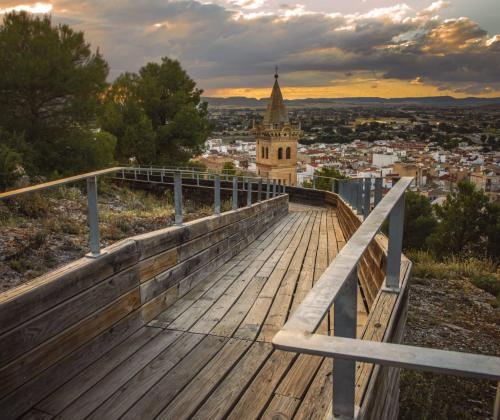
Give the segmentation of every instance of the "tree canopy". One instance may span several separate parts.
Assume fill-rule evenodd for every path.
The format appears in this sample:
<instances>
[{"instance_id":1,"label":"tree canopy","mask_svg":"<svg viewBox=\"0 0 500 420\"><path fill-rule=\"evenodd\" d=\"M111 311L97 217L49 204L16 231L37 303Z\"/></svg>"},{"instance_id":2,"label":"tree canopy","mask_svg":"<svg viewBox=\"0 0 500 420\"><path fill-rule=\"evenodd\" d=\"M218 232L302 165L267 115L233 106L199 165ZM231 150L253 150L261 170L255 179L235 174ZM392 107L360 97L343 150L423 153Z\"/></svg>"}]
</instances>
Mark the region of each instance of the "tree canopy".
<instances>
[{"instance_id":1,"label":"tree canopy","mask_svg":"<svg viewBox=\"0 0 500 420\"><path fill-rule=\"evenodd\" d=\"M196 83L189 77L178 61L163 57L160 63L149 63L140 69L138 74L132 73L124 74L115 81L106 97L101 123L104 129L114 134L118 139L117 156L120 161L127 162L133 158L139 163L144 164L178 165L187 163L192 156L201 152L204 143L211 129L207 114L207 104L201 102L202 91L196 87Z\"/></svg>"},{"instance_id":2,"label":"tree canopy","mask_svg":"<svg viewBox=\"0 0 500 420\"><path fill-rule=\"evenodd\" d=\"M488 196L483 191L477 190L473 184L464 180L458 183L457 191L449 194L443 205L434 207L439 222L434 232L429 238L429 243L436 256L443 256L454 255L499 258L500 218L500 204L489 202Z\"/></svg>"},{"instance_id":3,"label":"tree canopy","mask_svg":"<svg viewBox=\"0 0 500 420\"><path fill-rule=\"evenodd\" d=\"M314 171L314 176L318 178L315 179L315 185L316 189L320 189L330 191L332 191L332 185L334 182L333 178L338 179L346 179L347 177L341 174L337 169L330 167L325 167L320 168ZM303 187L308 188L313 188L313 181L304 181ZM335 184L337 189L337 184Z\"/></svg>"},{"instance_id":4,"label":"tree canopy","mask_svg":"<svg viewBox=\"0 0 500 420\"><path fill-rule=\"evenodd\" d=\"M125 73L118 77L111 86L106 81L109 67L98 50L92 51L91 46L85 41L83 32L75 31L67 25L55 25L48 15L38 16L23 12L11 12L4 15L0 28L0 188L4 189L12 185L19 174L40 175L55 177L106 167L116 162L145 164L174 165L188 164L190 158L200 153L211 128L208 118L207 105L200 100L202 92L177 61L165 57L158 63L148 63L136 73Z\"/></svg>"},{"instance_id":5,"label":"tree canopy","mask_svg":"<svg viewBox=\"0 0 500 420\"><path fill-rule=\"evenodd\" d=\"M94 153L96 136L90 129L94 128L100 105L100 96L106 85L108 67L98 50L93 53L82 32L75 31L67 25L53 25L50 16L36 16L23 12L12 12L4 15L0 28L0 119L0 128L11 136L15 136L23 140L2 147L9 147L23 159L21 163L29 173L49 175L53 172L70 173L76 170L72 165L75 155L80 153L87 157Z\"/></svg>"}]
</instances>

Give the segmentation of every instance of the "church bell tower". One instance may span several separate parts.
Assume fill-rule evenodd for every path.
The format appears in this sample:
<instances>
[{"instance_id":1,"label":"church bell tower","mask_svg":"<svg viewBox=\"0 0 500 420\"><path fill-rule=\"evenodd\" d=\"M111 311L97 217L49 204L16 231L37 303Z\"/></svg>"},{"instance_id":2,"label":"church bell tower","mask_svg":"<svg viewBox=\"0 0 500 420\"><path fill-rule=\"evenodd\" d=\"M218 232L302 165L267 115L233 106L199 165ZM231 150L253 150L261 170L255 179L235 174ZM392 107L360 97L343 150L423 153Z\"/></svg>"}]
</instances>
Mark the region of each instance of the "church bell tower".
<instances>
[{"instance_id":1,"label":"church bell tower","mask_svg":"<svg viewBox=\"0 0 500 420\"><path fill-rule=\"evenodd\" d=\"M275 76L275 80L271 95L262 124L254 126L253 130L256 140L256 160L258 175L262 177L274 180L281 184L295 186L297 182L297 142L301 135L302 131L299 124L290 122L278 81L278 73L276 68Z\"/></svg>"}]
</instances>

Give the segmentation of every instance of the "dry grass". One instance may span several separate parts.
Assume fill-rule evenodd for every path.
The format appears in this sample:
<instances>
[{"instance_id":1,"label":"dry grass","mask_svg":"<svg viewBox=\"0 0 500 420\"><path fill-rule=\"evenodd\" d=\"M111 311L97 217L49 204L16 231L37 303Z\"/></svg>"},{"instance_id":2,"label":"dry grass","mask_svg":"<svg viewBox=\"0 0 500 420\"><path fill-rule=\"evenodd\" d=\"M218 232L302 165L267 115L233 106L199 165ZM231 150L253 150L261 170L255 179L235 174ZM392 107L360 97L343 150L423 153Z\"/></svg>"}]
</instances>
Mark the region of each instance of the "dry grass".
<instances>
[{"instance_id":1,"label":"dry grass","mask_svg":"<svg viewBox=\"0 0 500 420\"><path fill-rule=\"evenodd\" d=\"M412 251L406 254L414 263L413 272L413 276L419 278L454 279L467 278L476 286L490 293L496 297L496 305L500 306L500 267L493 261L489 259L484 259L470 258L462 259L455 257L448 258L444 260L439 260L429 253L424 251Z\"/></svg>"}]
</instances>

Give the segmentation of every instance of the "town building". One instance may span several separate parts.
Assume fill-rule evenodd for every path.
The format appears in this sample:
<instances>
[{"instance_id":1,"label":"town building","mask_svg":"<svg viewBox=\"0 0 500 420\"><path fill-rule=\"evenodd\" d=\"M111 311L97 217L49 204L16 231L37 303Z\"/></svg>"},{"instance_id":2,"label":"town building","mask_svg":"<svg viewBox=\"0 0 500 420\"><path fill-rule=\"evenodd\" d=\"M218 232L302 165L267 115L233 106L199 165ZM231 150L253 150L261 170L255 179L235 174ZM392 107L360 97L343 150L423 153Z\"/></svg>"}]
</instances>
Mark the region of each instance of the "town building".
<instances>
[{"instance_id":1,"label":"town building","mask_svg":"<svg viewBox=\"0 0 500 420\"><path fill-rule=\"evenodd\" d=\"M278 81L278 75L276 71L274 85L264 118L261 124L255 125L252 130L256 141L256 156L257 174L262 177L277 180L280 184L296 186L297 182L297 143L302 133L300 124L292 123L289 119L288 113L285 107L280 87Z\"/></svg>"}]
</instances>

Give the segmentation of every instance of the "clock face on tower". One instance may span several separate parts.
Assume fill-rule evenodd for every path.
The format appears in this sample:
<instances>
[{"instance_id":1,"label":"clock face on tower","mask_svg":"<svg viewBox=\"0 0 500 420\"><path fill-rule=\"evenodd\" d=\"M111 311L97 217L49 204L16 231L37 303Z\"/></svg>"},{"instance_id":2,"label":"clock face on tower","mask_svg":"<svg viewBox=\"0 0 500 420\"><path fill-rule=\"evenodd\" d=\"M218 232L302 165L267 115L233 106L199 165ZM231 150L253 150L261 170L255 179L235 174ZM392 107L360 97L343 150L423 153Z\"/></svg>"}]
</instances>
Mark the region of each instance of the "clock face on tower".
<instances>
[{"instance_id":1,"label":"clock face on tower","mask_svg":"<svg viewBox=\"0 0 500 420\"><path fill-rule=\"evenodd\" d=\"M255 126L253 130L256 140L256 159L258 175L273 180L277 180L279 183L287 185L296 185L297 179L297 143L302 132L299 124L290 121L283 99L280 87L278 81L278 75L276 70L274 85L272 91L262 124Z\"/></svg>"}]
</instances>

